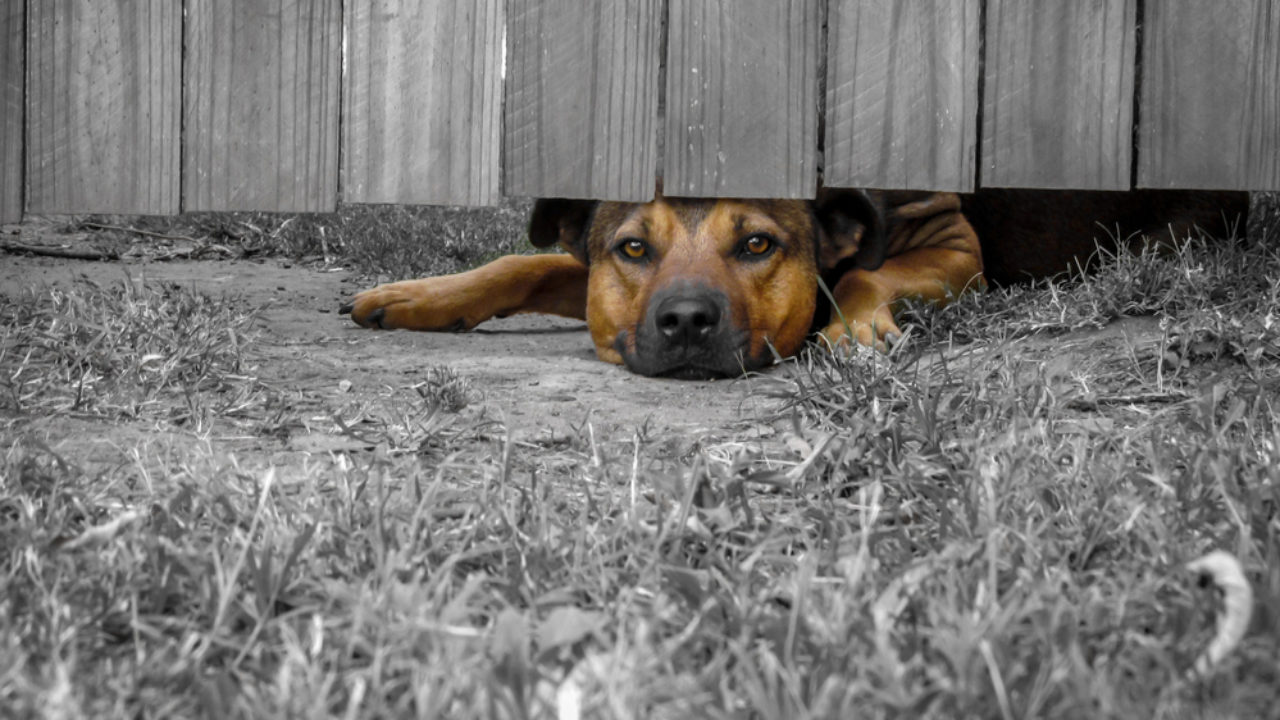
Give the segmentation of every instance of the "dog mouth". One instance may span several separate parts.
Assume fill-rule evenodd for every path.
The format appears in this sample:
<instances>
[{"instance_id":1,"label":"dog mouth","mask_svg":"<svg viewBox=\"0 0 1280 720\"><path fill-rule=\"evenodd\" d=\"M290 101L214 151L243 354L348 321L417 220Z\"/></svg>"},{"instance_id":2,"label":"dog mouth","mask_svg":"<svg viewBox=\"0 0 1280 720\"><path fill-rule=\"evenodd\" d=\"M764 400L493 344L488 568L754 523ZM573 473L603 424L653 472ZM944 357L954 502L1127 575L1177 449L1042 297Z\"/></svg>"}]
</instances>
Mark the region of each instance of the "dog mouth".
<instances>
[{"instance_id":1,"label":"dog mouth","mask_svg":"<svg viewBox=\"0 0 1280 720\"><path fill-rule=\"evenodd\" d=\"M681 380L709 380L739 377L748 372L762 368L770 364L771 357L755 358L749 352L745 337L721 344L717 347L672 349L647 345L640 337L636 343L629 342L630 334L624 330L618 336L615 345L628 369L640 375Z\"/></svg>"}]
</instances>

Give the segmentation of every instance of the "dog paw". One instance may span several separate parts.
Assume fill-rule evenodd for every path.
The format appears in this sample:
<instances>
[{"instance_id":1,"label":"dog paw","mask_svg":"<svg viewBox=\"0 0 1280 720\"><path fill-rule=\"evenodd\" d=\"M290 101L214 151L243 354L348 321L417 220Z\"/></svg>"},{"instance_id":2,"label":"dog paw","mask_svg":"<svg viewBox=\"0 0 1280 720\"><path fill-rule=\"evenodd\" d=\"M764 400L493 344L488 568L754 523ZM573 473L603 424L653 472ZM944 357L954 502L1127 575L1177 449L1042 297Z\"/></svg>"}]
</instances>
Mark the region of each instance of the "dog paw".
<instances>
[{"instance_id":1,"label":"dog paw","mask_svg":"<svg viewBox=\"0 0 1280 720\"><path fill-rule=\"evenodd\" d=\"M842 320L838 318L829 324L821 333L828 345L833 348L848 344L851 340L863 345L885 352L902 337L903 333L894 320L892 313L885 307L865 317L846 318Z\"/></svg>"},{"instance_id":2,"label":"dog paw","mask_svg":"<svg viewBox=\"0 0 1280 720\"><path fill-rule=\"evenodd\" d=\"M469 323L447 298L447 288L434 288L433 279L425 279L398 282L382 285L359 293L350 301L340 306L339 313L350 315L354 322L368 328L446 331L457 331L471 328L476 323Z\"/></svg>"}]
</instances>

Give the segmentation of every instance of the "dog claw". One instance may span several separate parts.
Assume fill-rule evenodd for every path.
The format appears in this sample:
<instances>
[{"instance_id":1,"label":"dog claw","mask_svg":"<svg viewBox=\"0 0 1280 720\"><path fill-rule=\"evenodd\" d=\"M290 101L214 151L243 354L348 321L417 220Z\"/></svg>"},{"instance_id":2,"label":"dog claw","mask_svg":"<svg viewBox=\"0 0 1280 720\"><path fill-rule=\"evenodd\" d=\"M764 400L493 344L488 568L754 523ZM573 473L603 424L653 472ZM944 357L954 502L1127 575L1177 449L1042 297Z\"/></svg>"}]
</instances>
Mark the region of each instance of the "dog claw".
<instances>
[{"instance_id":1,"label":"dog claw","mask_svg":"<svg viewBox=\"0 0 1280 720\"><path fill-rule=\"evenodd\" d=\"M354 303L344 303L338 308L338 313L343 315L350 314L354 308Z\"/></svg>"},{"instance_id":2,"label":"dog claw","mask_svg":"<svg viewBox=\"0 0 1280 720\"><path fill-rule=\"evenodd\" d=\"M385 315L385 308L380 307L373 311L366 319L367 324L381 329L385 329L383 322Z\"/></svg>"}]
</instances>

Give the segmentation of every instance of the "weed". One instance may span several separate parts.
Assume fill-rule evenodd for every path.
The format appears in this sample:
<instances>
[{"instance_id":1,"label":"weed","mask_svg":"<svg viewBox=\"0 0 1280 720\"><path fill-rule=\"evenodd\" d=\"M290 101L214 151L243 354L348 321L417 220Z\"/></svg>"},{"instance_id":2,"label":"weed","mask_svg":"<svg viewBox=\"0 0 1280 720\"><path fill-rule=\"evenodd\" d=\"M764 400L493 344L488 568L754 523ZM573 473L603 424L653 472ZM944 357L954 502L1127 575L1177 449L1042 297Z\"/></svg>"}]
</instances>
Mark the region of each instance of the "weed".
<instances>
[{"instance_id":1,"label":"weed","mask_svg":"<svg viewBox=\"0 0 1280 720\"><path fill-rule=\"evenodd\" d=\"M394 452L427 452L447 447L450 440L462 432L471 432L488 423L482 418L469 422L466 428L458 428L456 414L466 407L474 393L467 380L446 367L434 366L427 369L427 380L412 386L409 390L393 389L383 397L356 400L334 413L333 419L340 432L371 447L379 447Z\"/></svg>"}]
</instances>

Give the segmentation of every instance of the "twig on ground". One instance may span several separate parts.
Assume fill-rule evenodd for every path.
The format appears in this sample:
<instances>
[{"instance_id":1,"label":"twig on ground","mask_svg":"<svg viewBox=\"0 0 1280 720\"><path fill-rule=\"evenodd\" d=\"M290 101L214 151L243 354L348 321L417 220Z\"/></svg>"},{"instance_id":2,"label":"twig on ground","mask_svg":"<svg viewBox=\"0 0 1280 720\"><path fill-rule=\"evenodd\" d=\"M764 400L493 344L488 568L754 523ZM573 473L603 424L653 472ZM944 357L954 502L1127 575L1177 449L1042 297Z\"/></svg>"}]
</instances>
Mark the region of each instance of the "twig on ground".
<instances>
[{"instance_id":1,"label":"twig on ground","mask_svg":"<svg viewBox=\"0 0 1280 720\"><path fill-rule=\"evenodd\" d=\"M198 242L194 238L178 235L172 235L143 230L131 227L111 225L93 222L81 222L81 227L103 230L109 230L125 232L154 238L172 240L191 242Z\"/></svg>"},{"instance_id":2,"label":"twig on ground","mask_svg":"<svg viewBox=\"0 0 1280 720\"><path fill-rule=\"evenodd\" d=\"M10 241L0 241L0 250L15 254L24 254L71 259L90 260L119 260L119 255L116 251L93 248L73 248L58 246L36 245Z\"/></svg>"},{"instance_id":3,"label":"twig on ground","mask_svg":"<svg viewBox=\"0 0 1280 720\"><path fill-rule=\"evenodd\" d=\"M1144 393L1140 394L1105 396L1091 398L1080 398L1071 400L1066 403L1066 407L1075 410L1093 411L1105 406L1174 403L1188 399L1188 395L1184 393Z\"/></svg>"},{"instance_id":4,"label":"twig on ground","mask_svg":"<svg viewBox=\"0 0 1280 720\"><path fill-rule=\"evenodd\" d=\"M180 249L150 257L149 260L158 262L175 260L198 259L204 255L212 253L227 257L235 256L236 252L225 246L209 244L211 245L199 245L195 247Z\"/></svg>"}]
</instances>

